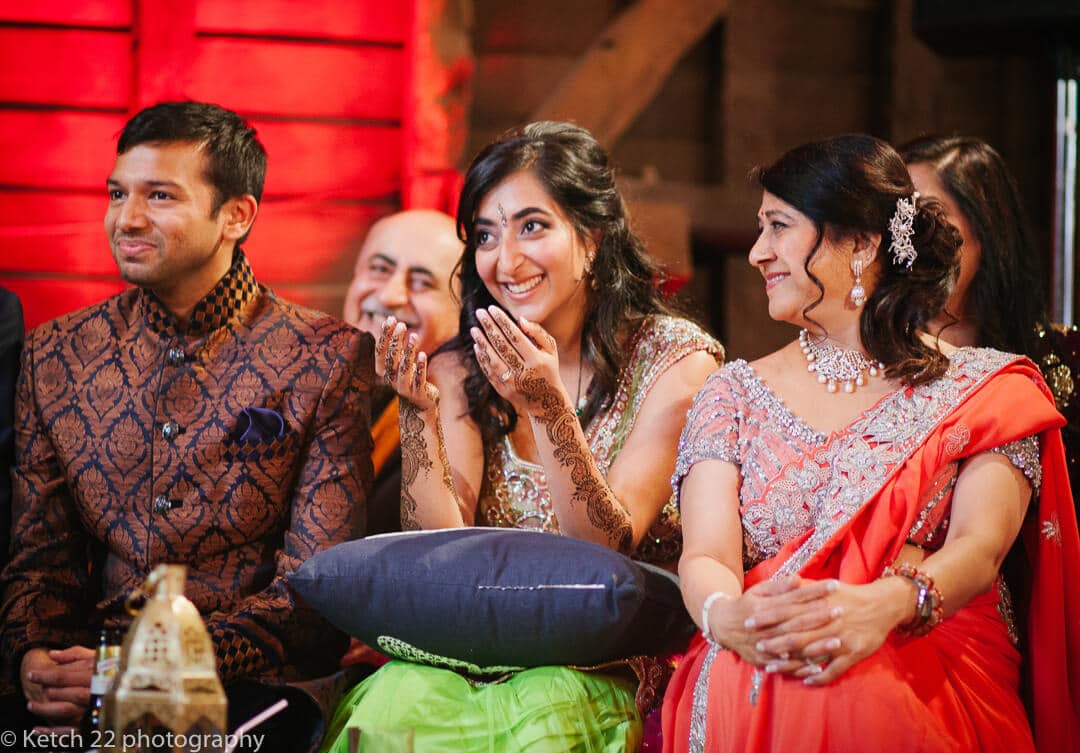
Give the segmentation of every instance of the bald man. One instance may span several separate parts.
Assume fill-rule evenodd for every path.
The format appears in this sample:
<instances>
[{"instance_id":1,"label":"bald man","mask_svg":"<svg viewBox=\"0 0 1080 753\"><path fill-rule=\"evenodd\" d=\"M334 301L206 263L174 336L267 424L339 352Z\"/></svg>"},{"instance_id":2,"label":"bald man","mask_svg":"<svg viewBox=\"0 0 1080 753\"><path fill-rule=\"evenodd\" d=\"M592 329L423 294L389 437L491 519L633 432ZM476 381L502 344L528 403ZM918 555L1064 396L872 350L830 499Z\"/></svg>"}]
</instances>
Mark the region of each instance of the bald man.
<instances>
[{"instance_id":1,"label":"bald man","mask_svg":"<svg viewBox=\"0 0 1080 753\"><path fill-rule=\"evenodd\" d=\"M434 210L410 210L385 217L373 225L360 252L344 306L344 320L378 339L384 319L391 314L419 336L419 348L429 354L457 333L459 309L458 289L454 271L463 249L453 218ZM373 394L375 488L368 504L368 535L400 530L400 436L398 430L398 403L388 387Z\"/></svg>"}]
</instances>

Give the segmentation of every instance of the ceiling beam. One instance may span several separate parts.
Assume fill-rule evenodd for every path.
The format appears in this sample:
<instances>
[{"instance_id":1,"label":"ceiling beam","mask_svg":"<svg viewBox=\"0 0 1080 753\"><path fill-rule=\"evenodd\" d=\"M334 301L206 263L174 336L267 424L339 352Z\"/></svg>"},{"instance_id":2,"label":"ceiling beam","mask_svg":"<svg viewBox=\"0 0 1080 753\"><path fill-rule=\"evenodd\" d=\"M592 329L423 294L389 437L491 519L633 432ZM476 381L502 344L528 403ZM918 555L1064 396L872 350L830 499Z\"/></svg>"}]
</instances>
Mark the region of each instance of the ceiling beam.
<instances>
[{"instance_id":1,"label":"ceiling beam","mask_svg":"<svg viewBox=\"0 0 1080 753\"><path fill-rule=\"evenodd\" d=\"M651 102L678 62L709 30L730 6L731 0L639 0L612 21L547 98L533 113L531 120L572 120L591 131L602 144L610 149L647 105Z\"/></svg>"}]
</instances>

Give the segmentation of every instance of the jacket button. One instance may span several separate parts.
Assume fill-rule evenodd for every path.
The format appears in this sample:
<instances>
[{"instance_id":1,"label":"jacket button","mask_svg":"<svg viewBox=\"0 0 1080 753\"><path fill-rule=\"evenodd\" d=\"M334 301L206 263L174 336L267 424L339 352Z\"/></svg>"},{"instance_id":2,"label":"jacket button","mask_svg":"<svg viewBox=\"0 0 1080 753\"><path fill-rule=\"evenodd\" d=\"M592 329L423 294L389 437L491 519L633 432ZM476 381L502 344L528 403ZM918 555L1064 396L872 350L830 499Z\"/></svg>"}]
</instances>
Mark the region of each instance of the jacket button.
<instances>
[{"instance_id":1,"label":"jacket button","mask_svg":"<svg viewBox=\"0 0 1080 753\"><path fill-rule=\"evenodd\" d=\"M186 354L181 348L170 348L167 352L166 359L168 365L175 367L183 365L186 359Z\"/></svg>"},{"instance_id":2,"label":"jacket button","mask_svg":"<svg viewBox=\"0 0 1080 753\"><path fill-rule=\"evenodd\" d=\"M154 499L152 509L155 514L164 514L169 512L173 507L172 502L166 495L160 495Z\"/></svg>"},{"instance_id":3,"label":"jacket button","mask_svg":"<svg viewBox=\"0 0 1080 753\"><path fill-rule=\"evenodd\" d=\"M161 431L162 436L165 440L170 441L174 440L181 432L179 424L174 421L169 421L163 424Z\"/></svg>"}]
</instances>

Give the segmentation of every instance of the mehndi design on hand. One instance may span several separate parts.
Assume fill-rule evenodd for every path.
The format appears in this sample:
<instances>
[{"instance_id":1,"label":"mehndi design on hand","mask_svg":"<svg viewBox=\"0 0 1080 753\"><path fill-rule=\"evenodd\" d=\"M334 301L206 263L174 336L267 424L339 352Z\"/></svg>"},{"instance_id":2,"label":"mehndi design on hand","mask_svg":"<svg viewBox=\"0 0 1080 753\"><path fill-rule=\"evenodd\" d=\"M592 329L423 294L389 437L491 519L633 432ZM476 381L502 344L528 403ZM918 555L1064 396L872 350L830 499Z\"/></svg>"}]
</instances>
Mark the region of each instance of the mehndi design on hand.
<instances>
[{"instance_id":1,"label":"mehndi design on hand","mask_svg":"<svg viewBox=\"0 0 1080 753\"><path fill-rule=\"evenodd\" d=\"M398 379L403 380L407 379L409 373L409 369L414 369L416 365L415 360L417 337L414 333L407 336L401 358L398 364Z\"/></svg>"},{"instance_id":2,"label":"mehndi design on hand","mask_svg":"<svg viewBox=\"0 0 1080 753\"><path fill-rule=\"evenodd\" d=\"M569 470L574 489L571 505L584 501L589 522L606 535L617 551L628 553L632 545L632 528L628 514L608 487L597 479L598 471L590 451L578 441L579 420L572 407L565 403L556 389L531 369L517 376L516 389L538 408L532 415L536 421L544 426L546 434L553 447L555 460Z\"/></svg>"},{"instance_id":3,"label":"mehndi design on hand","mask_svg":"<svg viewBox=\"0 0 1080 753\"><path fill-rule=\"evenodd\" d=\"M419 530L420 526L417 517L417 502L412 493L412 488L422 470L427 475L432 465L423 434L425 424L418 407L410 401L401 400L400 404L402 473L401 490L401 524L403 530Z\"/></svg>"}]
</instances>

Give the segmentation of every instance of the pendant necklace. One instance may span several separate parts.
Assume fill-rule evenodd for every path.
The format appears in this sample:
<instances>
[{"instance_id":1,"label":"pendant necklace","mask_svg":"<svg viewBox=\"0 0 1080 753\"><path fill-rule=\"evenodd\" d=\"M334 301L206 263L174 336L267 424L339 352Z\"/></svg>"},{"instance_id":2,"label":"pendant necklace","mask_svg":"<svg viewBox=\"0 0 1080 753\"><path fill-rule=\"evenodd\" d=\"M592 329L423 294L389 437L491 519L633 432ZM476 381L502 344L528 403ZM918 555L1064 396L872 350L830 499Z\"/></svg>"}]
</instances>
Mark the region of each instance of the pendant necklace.
<instances>
[{"instance_id":1,"label":"pendant necklace","mask_svg":"<svg viewBox=\"0 0 1080 753\"><path fill-rule=\"evenodd\" d=\"M825 386L829 393L836 393L842 383L844 393L853 393L858 386L865 386L868 376L875 377L884 374L883 364L868 357L858 350L847 350L823 341L815 342L805 328L799 332L799 344L807 363L807 371L817 374L817 381Z\"/></svg>"}]
</instances>

